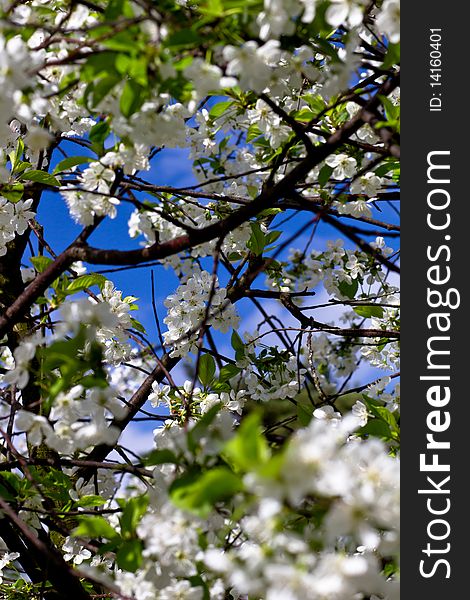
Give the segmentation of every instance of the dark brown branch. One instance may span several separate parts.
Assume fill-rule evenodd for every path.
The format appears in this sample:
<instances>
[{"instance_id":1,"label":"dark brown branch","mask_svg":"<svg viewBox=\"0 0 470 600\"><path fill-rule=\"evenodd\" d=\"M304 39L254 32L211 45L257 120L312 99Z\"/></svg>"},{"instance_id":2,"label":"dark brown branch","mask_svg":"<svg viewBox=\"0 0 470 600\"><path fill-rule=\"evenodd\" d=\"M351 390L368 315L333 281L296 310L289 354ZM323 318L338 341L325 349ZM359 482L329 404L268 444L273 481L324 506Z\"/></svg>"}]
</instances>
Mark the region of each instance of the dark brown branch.
<instances>
[{"instance_id":1,"label":"dark brown branch","mask_svg":"<svg viewBox=\"0 0 470 600\"><path fill-rule=\"evenodd\" d=\"M6 519L10 522L14 529L20 533L29 552L31 553L39 567L44 571L46 576L51 582L56 590L65 597L69 598L72 597L77 600L90 600L90 597L81 584L79 580L80 575L66 563L62 556L55 547L46 545L15 512L4 499L0 497L0 507Z\"/></svg>"},{"instance_id":2,"label":"dark brown branch","mask_svg":"<svg viewBox=\"0 0 470 600\"><path fill-rule=\"evenodd\" d=\"M151 478L153 477L153 473L141 467L130 464L114 462L108 462L96 461L85 459L71 459L59 457L60 458L37 457L30 459L22 456L14 460L0 463L0 471L5 471L20 467L24 468L25 464L29 466L48 466L57 467L58 464L68 467L79 467L97 469L114 470Z\"/></svg>"},{"instance_id":3,"label":"dark brown branch","mask_svg":"<svg viewBox=\"0 0 470 600\"><path fill-rule=\"evenodd\" d=\"M313 333L328 333L339 336L350 338L381 338L393 340L400 338L400 332L396 330L366 329L358 328L350 328L322 327L318 327L319 323L312 319L311 321L301 328L291 327L287 327L272 329L255 337L252 341L256 341L278 331L282 331L303 332L310 331L312 327L315 328ZM373 346L377 344L369 344Z\"/></svg>"},{"instance_id":4,"label":"dark brown branch","mask_svg":"<svg viewBox=\"0 0 470 600\"><path fill-rule=\"evenodd\" d=\"M320 207L330 214L336 217L350 219L362 222L382 228L388 231L400 232L400 226L396 224L384 222L370 217L357 217L353 215L345 214L341 214L336 210L325 205L324 200L318 197L309 197L302 195L297 195L295 199L287 199L278 204L278 207L295 209L315 212L314 207Z\"/></svg>"}]
</instances>

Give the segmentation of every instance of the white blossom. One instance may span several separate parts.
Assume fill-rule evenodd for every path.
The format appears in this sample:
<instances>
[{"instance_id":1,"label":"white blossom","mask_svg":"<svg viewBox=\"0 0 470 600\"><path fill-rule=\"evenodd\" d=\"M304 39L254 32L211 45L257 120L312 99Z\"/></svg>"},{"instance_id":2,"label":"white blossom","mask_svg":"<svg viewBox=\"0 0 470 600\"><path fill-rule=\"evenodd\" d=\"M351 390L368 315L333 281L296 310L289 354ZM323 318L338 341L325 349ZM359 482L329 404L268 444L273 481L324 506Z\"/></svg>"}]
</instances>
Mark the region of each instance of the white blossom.
<instances>
[{"instance_id":1,"label":"white blossom","mask_svg":"<svg viewBox=\"0 0 470 600\"><path fill-rule=\"evenodd\" d=\"M325 160L326 164L334 169L332 174L334 178L340 181L351 177L355 175L356 169L357 164L355 159L345 154L340 153L332 155Z\"/></svg>"},{"instance_id":2,"label":"white blossom","mask_svg":"<svg viewBox=\"0 0 470 600\"><path fill-rule=\"evenodd\" d=\"M381 11L376 20L376 24L379 31L387 36L392 43L396 43L400 41L400 0L385 0L381 8Z\"/></svg>"},{"instance_id":3,"label":"white blossom","mask_svg":"<svg viewBox=\"0 0 470 600\"><path fill-rule=\"evenodd\" d=\"M238 76L239 82L243 89L252 89L259 92L263 91L270 82L272 75L272 67L277 65L281 55L279 48L279 42L272 40L268 40L263 46L259 47L255 41L249 41L239 48L232 46L226 46L224 49L224 57L228 62L226 74Z\"/></svg>"}]
</instances>

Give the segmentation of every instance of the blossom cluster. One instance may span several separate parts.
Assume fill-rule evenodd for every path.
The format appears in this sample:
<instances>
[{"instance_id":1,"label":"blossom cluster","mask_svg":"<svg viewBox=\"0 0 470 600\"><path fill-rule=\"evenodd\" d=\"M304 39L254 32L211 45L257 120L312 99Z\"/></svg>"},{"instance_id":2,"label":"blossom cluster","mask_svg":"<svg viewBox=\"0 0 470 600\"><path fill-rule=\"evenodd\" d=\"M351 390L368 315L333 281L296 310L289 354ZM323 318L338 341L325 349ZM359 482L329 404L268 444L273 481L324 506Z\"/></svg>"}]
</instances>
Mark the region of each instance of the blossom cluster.
<instances>
[{"instance_id":1,"label":"blossom cluster","mask_svg":"<svg viewBox=\"0 0 470 600\"><path fill-rule=\"evenodd\" d=\"M77 179L81 185L81 189L66 189L71 186L63 187L62 194L66 201L71 215L75 220L83 225L91 225L96 217L108 216L113 219L116 215L116 207L120 201L111 194L111 187L115 177L114 171L99 162L92 162Z\"/></svg>"},{"instance_id":2,"label":"blossom cluster","mask_svg":"<svg viewBox=\"0 0 470 600\"><path fill-rule=\"evenodd\" d=\"M313 250L305 257L301 251L293 249L291 252L290 261L295 266L293 270L286 273L286 279L291 282L295 273L298 288L314 288L321 282L326 290L331 296L341 299L353 298L362 292L369 294L373 286L380 286L381 293L393 294L395 289L385 282L384 274L380 265L376 264L369 254L357 249L352 250L344 247L344 239L328 240L326 251ZM378 237L372 246L384 257L390 256L394 251L386 245L383 237Z\"/></svg>"},{"instance_id":3,"label":"blossom cluster","mask_svg":"<svg viewBox=\"0 0 470 600\"><path fill-rule=\"evenodd\" d=\"M243 505L250 496L243 517L236 522L222 509L202 518L181 510L170 502L165 491L175 475L169 464L157 466L154 473L153 509L145 514L137 527L137 534L143 545L143 555L149 559L145 566L134 573L117 570L116 579L122 593L147 598L158 597L169 598L178 593L187 598L203 598L204 589L210 590L210 597L223 599L228 589L234 598L248 594L255 598L353 598L357 597L398 598L398 584L394 577L383 577L378 559L379 554L391 561L397 554L399 543L399 462L388 455L386 447L377 440L362 440L354 435L360 420L351 415L335 420L313 419L310 425L294 435L281 461L264 471L253 466L244 476L244 490L234 498L235 503ZM219 415L210 431L201 441L204 451L200 461L216 460L216 455L232 437L233 420ZM172 424L156 431L156 446L190 458L186 434ZM295 506L305 513L318 514L316 525L307 521L296 527L292 519L295 512ZM77 561L91 561L78 546L74 553Z\"/></svg>"},{"instance_id":4,"label":"blossom cluster","mask_svg":"<svg viewBox=\"0 0 470 600\"><path fill-rule=\"evenodd\" d=\"M177 288L176 292L168 297L164 303L168 310L168 314L164 321L168 328L164 335L165 344L172 347L171 356L184 356L194 348L198 338L201 327L209 325L225 334L232 328L238 328L239 318L235 308L228 298L226 289L219 286L217 277L213 277L206 271L202 271L191 277Z\"/></svg>"},{"instance_id":5,"label":"blossom cluster","mask_svg":"<svg viewBox=\"0 0 470 600\"><path fill-rule=\"evenodd\" d=\"M36 215L31 209L33 200L20 200L14 204L5 198L0 196L0 256L4 256L7 251L7 244L13 240L16 235L23 235L28 227L28 220L33 219Z\"/></svg>"}]
</instances>

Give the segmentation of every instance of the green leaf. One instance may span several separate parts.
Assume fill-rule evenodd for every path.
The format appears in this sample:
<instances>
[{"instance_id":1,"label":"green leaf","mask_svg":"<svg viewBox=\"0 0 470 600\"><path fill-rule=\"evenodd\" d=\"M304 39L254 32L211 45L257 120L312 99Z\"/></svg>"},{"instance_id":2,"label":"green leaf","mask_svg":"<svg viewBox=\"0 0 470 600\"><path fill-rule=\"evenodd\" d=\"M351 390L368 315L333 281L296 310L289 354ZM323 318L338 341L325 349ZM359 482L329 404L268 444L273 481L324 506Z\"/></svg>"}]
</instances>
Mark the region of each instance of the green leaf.
<instances>
[{"instance_id":1,"label":"green leaf","mask_svg":"<svg viewBox=\"0 0 470 600\"><path fill-rule=\"evenodd\" d=\"M309 108L304 108L293 113L292 114L296 121L303 123L307 123L311 121L315 116L315 112L314 114Z\"/></svg>"},{"instance_id":2,"label":"green leaf","mask_svg":"<svg viewBox=\"0 0 470 600\"><path fill-rule=\"evenodd\" d=\"M11 185L4 185L1 190L1 195L10 201L10 202L15 203L19 201L23 197L24 189L24 184L16 183Z\"/></svg>"},{"instance_id":3,"label":"green leaf","mask_svg":"<svg viewBox=\"0 0 470 600\"><path fill-rule=\"evenodd\" d=\"M240 369L234 365L230 364L227 364L220 369L219 378L220 383L224 383L228 381L232 378L236 376L240 373Z\"/></svg>"},{"instance_id":4,"label":"green leaf","mask_svg":"<svg viewBox=\"0 0 470 600\"><path fill-rule=\"evenodd\" d=\"M136 527L146 510L148 505L149 499L148 495L140 495L142 496L137 496L126 499L119 499L118 501L123 511L119 519L121 527L121 534L123 537L133 535L135 532Z\"/></svg>"},{"instance_id":5,"label":"green leaf","mask_svg":"<svg viewBox=\"0 0 470 600\"><path fill-rule=\"evenodd\" d=\"M103 369L102 362L102 346L97 342L87 340L86 328L81 326L76 336L70 339L55 341L47 347L38 349L39 357L42 361L42 367L43 377L42 386L46 386L46 382L49 383L47 396L42 406L45 415L48 411L57 394L68 389L73 385L79 382L88 385L104 387L106 383L106 374ZM55 369L59 370L59 374L54 373Z\"/></svg>"},{"instance_id":6,"label":"green leaf","mask_svg":"<svg viewBox=\"0 0 470 600\"><path fill-rule=\"evenodd\" d=\"M265 236L259 224L255 222L251 222L250 225L252 232L251 236L247 243L247 247L256 255L261 255L266 245Z\"/></svg>"},{"instance_id":7,"label":"green leaf","mask_svg":"<svg viewBox=\"0 0 470 600\"><path fill-rule=\"evenodd\" d=\"M16 473L12 473L5 471L0 473L0 480L10 491L14 491L16 493L20 493L22 485L24 481Z\"/></svg>"},{"instance_id":8,"label":"green leaf","mask_svg":"<svg viewBox=\"0 0 470 600\"><path fill-rule=\"evenodd\" d=\"M263 429L261 423L261 417L259 413L255 412L244 419L238 429L235 436L224 446L223 454L236 469L244 471L256 470L270 458L270 450L267 441L263 434Z\"/></svg>"},{"instance_id":9,"label":"green leaf","mask_svg":"<svg viewBox=\"0 0 470 600\"><path fill-rule=\"evenodd\" d=\"M125 83L120 100L120 111L124 117L128 118L138 110L143 103L144 99L144 91L142 87L133 80L131 79Z\"/></svg>"},{"instance_id":10,"label":"green leaf","mask_svg":"<svg viewBox=\"0 0 470 600\"><path fill-rule=\"evenodd\" d=\"M349 284L345 281L339 282L338 287L342 295L345 296L350 299L354 299L356 293L358 289L358 284L359 286L357 279L352 279L352 280L351 284Z\"/></svg>"},{"instance_id":11,"label":"green leaf","mask_svg":"<svg viewBox=\"0 0 470 600\"><path fill-rule=\"evenodd\" d=\"M314 407L313 407L309 398L301 398L297 403L297 418L300 424L305 427L309 424L313 417L313 413Z\"/></svg>"},{"instance_id":12,"label":"green leaf","mask_svg":"<svg viewBox=\"0 0 470 600\"><path fill-rule=\"evenodd\" d=\"M146 333L145 327L137 320L131 317L130 320L134 329L145 335Z\"/></svg>"},{"instance_id":13,"label":"green leaf","mask_svg":"<svg viewBox=\"0 0 470 600\"><path fill-rule=\"evenodd\" d=\"M395 434L400 434L400 429L398 425L395 417L393 413L385 407L377 407L376 410L378 415L389 427L392 433L392 437L395 437Z\"/></svg>"},{"instance_id":14,"label":"green leaf","mask_svg":"<svg viewBox=\"0 0 470 600\"><path fill-rule=\"evenodd\" d=\"M92 127L90 131L89 136L90 141L99 145L102 145L110 133L110 129L109 124L105 121L99 121Z\"/></svg>"},{"instance_id":15,"label":"green leaf","mask_svg":"<svg viewBox=\"0 0 470 600\"><path fill-rule=\"evenodd\" d=\"M219 102L213 106L212 107L209 112L209 116L214 119L218 118L224 114L234 103L234 102L230 100L231 101L225 101Z\"/></svg>"},{"instance_id":16,"label":"green leaf","mask_svg":"<svg viewBox=\"0 0 470 600\"><path fill-rule=\"evenodd\" d=\"M280 473L285 461L285 452L279 452L271 457L269 460L261 465L257 471L257 473L260 477L268 479L276 479L279 477Z\"/></svg>"},{"instance_id":17,"label":"green leaf","mask_svg":"<svg viewBox=\"0 0 470 600\"><path fill-rule=\"evenodd\" d=\"M97 387L104 389L108 387L107 381L102 377L98 377L91 375L86 375L80 378L80 383L83 387L87 389L91 389Z\"/></svg>"},{"instance_id":18,"label":"green leaf","mask_svg":"<svg viewBox=\"0 0 470 600\"><path fill-rule=\"evenodd\" d=\"M383 308L379 306L357 306L352 309L358 314L358 315L365 318L369 318L373 317L382 318L383 316Z\"/></svg>"},{"instance_id":19,"label":"green leaf","mask_svg":"<svg viewBox=\"0 0 470 600\"><path fill-rule=\"evenodd\" d=\"M101 78L116 73L115 63L117 55L117 52L108 51L104 51L97 54L93 54L88 57L82 68L80 77L82 81L94 84ZM88 92L89 94L92 89L93 85Z\"/></svg>"},{"instance_id":20,"label":"green leaf","mask_svg":"<svg viewBox=\"0 0 470 600\"><path fill-rule=\"evenodd\" d=\"M261 130L259 128L256 124L252 124L254 125L250 125L250 126L247 133L247 141L248 143L261 136L262 134Z\"/></svg>"},{"instance_id":21,"label":"green leaf","mask_svg":"<svg viewBox=\"0 0 470 600\"><path fill-rule=\"evenodd\" d=\"M325 109L326 105L325 100L319 94L315 95L307 94L302 97L303 100L307 102L307 103L311 109L316 115Z\"/></svg>"},{"instance_id":22,"label":"green leaf","mask_svg":"<svg viewBox=\"0 0 470 600\"><path fill-rule=\"evenodd\" d=\"M90 89L86 92L86 97L92 96L92 108L96 107L121 80L123 78L116 76L118 75L108 75L99 79L95 84L93 81L90 85Z\"/></svg>"},{"instance_id":23,"label":"green leaf","mask_svg":"<svg viewBox=\"0 0 470 600\"><path fill-rule=\"evenodd\" d=\"M278 208L271 208L261 211L258 215L259 218L263 218L273 216L282 212L282 210Z\"/></svg>"},{"instance_id":24,"label":"green leaf","mask_svg":"<svg viewBox=\"0 0 470 600\"><path fill-rule=\"evenodd\" d=\"M275 242L280 236L282 232L280 231L271 231L265 236L265 240L266 246L267 246Z\"/></svg>"},{"instance_id":25,"label":"green leaf","mask_svg":"<svg viewBox=\"0 0 470 600\"><path fill-rule=\"evenodd\" d=\"M241 479L226 467L217 467L205 472L201 475L192 473L187 474L173 482L169 490L171 500L177 507L188 511L201 517L207 517L214 505L218 502L229 499L235 494L243 489Z\"/></svg>"},{"instance_id":26,"label":"green leaf","mask_svg":"<svg viewBox=\"0 0 470 600\"><path fill-rule=\"evenodd\" d=\"M79 516L79 524L72 532L73 536L77 537L94 538L103 538L111 540L119 537L117 533L109 523L101 516Z\"/></svg>"},{"instance_id":27,"label":"green leaf","mask_svg":"<svg viewBox=\"0 0 470 600\"><path fill-rule=\"evenodd\" d=\"M384 107L387 118L390 121L396 121L399 117L400 111L400 107L393 104L390 99L382 95L378 95Z\"/></svg>"},{"instance_id":28,"label":"green leaf","mask_svg":"<svg viewBox=\"0 0 470 600\"><path fill-rule=\"evenodd\" d=\"M44 171L38 170L32 170L22 173L19 177L19 179L24 180L45 184L51 186L58 187L62 184L52 175Z\"/></svg>"},{"instance_id":29,"label":"green leaf","mask_svg":"<svg viewBox=\"0 0 470 600\"><path fill-rule=\"evenodd\" d=\"M393 172L400 169L400 163L397 161L393 160L391 161L387 160L375 170L375 173L379 176L384 176L388 174L386 173Z\"/></svg>"},{"instance_id":30,"label":"green leaf","mask_svg":"<svg viewBox=\"0 0 470 600\"><path fill-rule=\"evenodd\" d=\"M384 61L382 67L385 70L387 70L394 65L400 63L400 44L393 44L389 43L387 49L387 53Z\"/></svg>"},{"instance_id":31,"label":"green leaf","mask_svg":"<svg viewBox=\"0 0 470 600\"><path fill-rule=\"evenodd\" d=\"M144 465L148 466L152 466L169 463L170 464L178 464L179 460L173 452L167 449L163 449L161 450L154 450L149 453L143 460Z\"/></svg>"},{"instance_id":32,"label":"green leaf","mask_svg":"<svg viewBox=\"0 0 470 600\"><path fill-rule=\"evenodd\" d=\"M375 402L370 399L365 395L363 395L363 398L368 410L375 418L380 420L386 423L390 430L394 434L399 434L400 430L398 425L394 414L384 406L381 405Z\"/></svg>"},{"instance_id":33,"label":"green leaf","mask_svg":"<svg viewBox=\"0 0 470 600\"><path fill-rule=\"evenodd\" d=\"M165 41L165 46L172 49L181 48L189 46L195 46L201 43L203 39L198 33L191 29L187 28L175 32L170 35Z\"/></svg>"},{"instance_id":34,"label":"green leaf","mask_svg":"<svg viewBox=\"0 0 470 600\"><path fill-rule=\"evenodd\" d=\"M270 161L274 161L274 160L279 154L279 152L277 151L273 153L272 152L271 148L270 143L264 136L262 136L257 138L257 139L253 141L254 146L260 148L264 149L263 151L270 155L267 159L268 163Z\"/></svg>"},{"instance_id":35,"label":"green leaf","mask_svg":"<svg viewBox=\"0 0 470 600\"><path fill-rule=\"evenodd\" d=\"M16 501L16 497L1 483L0 484L0 497L9 502L13 502Z\"/></svg>"},{"instance_id":36,"label":"green leaf","mask_svg":"<svg viewBox=\"0 0 470 600\"><path fill-rule=\"evenodd\" d=\"M215 361L212 356L208 354L205 354L200 357L199 363L198 376L201 383L205 386L207 386L213 381L216 369Z\"/></svg>"},{"instance_id":37,"label":"green leaf","mask_svg":"<svg viewBox=\"0 0 470 600\"><path fill-rule=\"evenodd\" d=\"M205 5L201 6L200 10L202 14L207 15L213 17L220 17L224 15L224 8L222 0L206 0Z\"/></svg>"},{"instance_id":38,"label":"green leaf","mask_svg":"<svg viewBox=\"0 0 470 600\"><path fill-rule=\"evenodd\" d=\"M55 174L61 172L66 171L77 165L88 163L92 160L91 157L81 156L72 156L64 159L58 163L54 169L53 173Z\"/></svg>"},{"instance_id":39,"label":"green leaf","mask_svg":"<svg viewBox=\"0 0 470 600\"><path fill-rule=\"evenodd\" d=\"M41 273L54 261L50 258L45 256L34 256L36 257L31 257L30 260L33 265L35 269L38 273Z\"/></svg>"},{"instance_id":40,"label":"green leaf","mask_svg":"<svg viewBox=\"0 0 470 600\"><path fill-rule=\"evenodd\" d=\"M236 351L244 351L245 345L243 341L239 335L235 330L233 330L231 338L231 344L232 348Z\"/></svg>"},{"instance_id":41,"label":"green leaf","mask_svg":"<svg viewBox=\"0 0 470 600\"><path fill-rule=\"evenodd\" d=\"M19 477L16 474L7 472L0 472L0 497L10 502L10 501L14 502L18 500L18 496L21 494Z\"/></svg>"},{"instance_id":42,"label":"green leaf","mask_svg":"<svg viewBox=\"0 0 470 600\"><path fill-rule=\"evenodd\" d=\"M329 180L333 172L334 168L329 166L325 164L320 170L318 177L318 182L321 187L324 187Z\"/></svg>"},{"instance_id":43,"label":"green leaf","mask_svg":"<svg viewBox=\"0 0 470 600\"><path fill-rule=\"evenodd\" d=\"M387 440L391 440L391 432L389 426L385 422L378 419L372 419L363 427L358 430L358 433L360 436L369 435Z\"/></svg>"},{"instance_id":44,"label":"green leaf","mask_svg":"<svg viewBox=\"0 0 470 600\"><path fill-rule=\"evenodd\" d=\"M20 173L24 172L27 168L31 168L31 163L24 161L19 160L17 164L15 169L15 173Z\"/></svg>"},{"instance_id":45,"label":"green leaf","mask_svg":"<svg viewBox=\"0 0 470 600\"><path fill-rule=\"evenodd\" d=\"M118 70L118 58L124 54L132 60L134 60L134 55L140 51L137 40L138 32L135 28L130 27L127 31L122 31L110 38L102 41L103 46L111 50L114 50L120 53L116 58L115 66Z\"/></svg>"},{"instance_id":46,"label":"green leaf","mask_svg":"<svg viewBox=\"0 0 470 600\"><path fill-rule=\"evenodd\" d=\"M104 15L106 21L113 21L117 19L122 16L129 18L133 17L134 15L131 4L128 0L110 0L106 3L106 7Z\"/></svg>"},{"instance_id":47,"label":"green leaf","mask_svg":"<svg viewBox=\"0 0 470 600\"><path fill-rule=\"evenodd\" d=\"M119 547L116 554L116 561L118 566L125 571L134 572L139 568L142 563L142 542L138 539L130 539L132 540L127 540L121 545Z\"/></svg>"},{"instance_id":48,"label":"green leaf","mask_svg":"<svg viewBox=\"0 0 470 600\"><path fill-rule=\"evenodd\" d=\"M118 72L122 75L127 75L129 72L130 65L132 61L132 59L129 55L122 53L116 57L115 65Z\"/></svg>"},{"instance_id":49,"label":"green leaf","mask_svg":"<svg viewBox=\"0 0 470 600\"><path fill-rule=\"evenodd\" d=\"M11 165L11 169L12 173L14 173L20 161L24 151L24 143L21 137L20 137L17 144L16 150L11 152L9 155L9 157Z\"/></svg>"},{"instance_id":50,"label":"green leaf","mask_svg":"<svg viewBox=\"0 0 470 600\"><path fill-rule=\"evenodd\" d=\"M106 277L103 275L95 273L91 273L78 277L69 283L65 291L68 294L73 294L82 291L91 287L95 285L102 287L106 281Z\"/></svg>"},{"instance_id":51,"label":"green leaf","mask_svg":"<svg viewBox=\"0 0 470 600\"><path fill-rule=\"evenodd\" d=\"M144 87L148 85L148 64L147 57L143 56L138 58L133 59L129 67L129 74L134 81Z\"/></svg>"},{"instance_id":52,"label":"green leaf","mask_svg":"<svg viewBox=\"0 0 470 600\"><path fill-rule=\"evenodd\" d=\"M172 63L173 68L177 71L182 71L188 67L193 63L194 58L191 56L184 56L184 57Z\"/></svg>"},{"instance_id":53,"label":"green leaf","mask_svg":"<svg viewBox=\"0 0 470 600\"><path fill-rule=\"evenodd\" d=\"M105 504L106 500L100 496L94 495L87 495L89 496L84 496L80 498L77 504L81 507L92 507L101 506Z\"/></svg>"}]
</instances>

